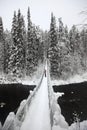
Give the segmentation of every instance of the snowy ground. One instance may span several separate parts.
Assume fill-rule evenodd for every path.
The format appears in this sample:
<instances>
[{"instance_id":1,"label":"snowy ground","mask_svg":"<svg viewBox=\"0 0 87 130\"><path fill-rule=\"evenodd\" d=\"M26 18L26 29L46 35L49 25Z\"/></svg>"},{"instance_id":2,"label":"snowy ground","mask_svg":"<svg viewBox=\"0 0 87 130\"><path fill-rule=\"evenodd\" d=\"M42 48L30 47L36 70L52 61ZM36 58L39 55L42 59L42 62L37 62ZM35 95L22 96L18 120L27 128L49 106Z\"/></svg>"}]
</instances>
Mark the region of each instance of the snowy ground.
<instances>
[{"instance_id":1,"label":"snowy ground","mask_svg":"<svg viewBox=\"0 0 87 130\"><path fill-rule=\"evenodd\" d=\"M41 75L43 74L44 66L45 68L45 63L41 63L37 66L36 70L31 77L29 75L28 77L26 76L25 78L21 79L15 78L17 77L13 78L12 75L3 75L5 74L0 75L0 84L7 84L16 83L20 83L28 85L38 85L39 81L40 83Z\"/></svg>"},{"instance_id":2,"label":"snowy ground","mask_svg":"<svg viewBox=\"0 0 87 130\"><path fill-rule=\"evenodd\" d=\"M33 76L29 77L25 77L25 79L23 79L22 84L31 85L38 85L39 81L40 82L42 74L43 74L43 72L45 65L44 64L40 64L37 69L38 70L34 72Z\"/></svg>"},{"instance_id":3,"label":"snowy ground","mask_svg":"<svg viewBox=\"0 0 87 130\"><path fill-rule=\"evenodd\" d=\"M60 85L74 83L78 83L82 82L87 81L87 72L82 75L76 75L72 77L68 78L70 79L64 80L52 80L51 83L52 87L54 85Z\"/></svg>"},{"instance_id":4,"label":"snowy ground","mask_svg":"<svg viewBox=\"0 0 87 130\"><path fill-rule=\"evenodd\" d=\"M27 113L27 114L23 123L20 130L51 130L50 119L49 103L48 94L47 82L47 78L44 77L42 83L41 87L40 88L34 98Z\"/></svg>"}]
</instances>

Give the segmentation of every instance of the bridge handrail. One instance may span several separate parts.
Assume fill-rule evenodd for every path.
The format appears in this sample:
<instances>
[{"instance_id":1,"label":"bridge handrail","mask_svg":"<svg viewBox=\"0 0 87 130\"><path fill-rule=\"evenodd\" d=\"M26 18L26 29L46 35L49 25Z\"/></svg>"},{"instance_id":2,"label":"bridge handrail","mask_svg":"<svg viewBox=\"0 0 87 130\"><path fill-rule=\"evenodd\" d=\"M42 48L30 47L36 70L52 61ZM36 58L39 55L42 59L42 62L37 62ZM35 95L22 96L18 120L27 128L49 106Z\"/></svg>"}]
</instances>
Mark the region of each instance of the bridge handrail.
<instances>
[{"instance_id":1,"label":"bridge handrail","mask_svg":"<svg viewBox=\"0 0 87 130\"><path fill-rule=\"evenodd\" d=\"M32 92L32 94L31 92L23 106L20 105L20 106L16 114L16 116L19 121L23 121L25 117L26 113L29 108L30 103L31 105L32 97L33 99L35 95L38 90L39 89L43 79L44 75L45 68L44 66L44 70L42 75L40 81L36 87Z\"/></svg>"},{"instance_id":2,"label":"bridge handrail","mask_svg":"<svg viewBox=\"0 0 87 130\"><path fill-rule=\"evenodd\" d=\"M48 91L49 103L50 114L50 118L51 130L52 130L53 122L53 118L52 105L52 101L53 91L50 81L50 63L48 59L47 61L47 76L48 80L47 78Z\"/></svg>"}]
</instances>

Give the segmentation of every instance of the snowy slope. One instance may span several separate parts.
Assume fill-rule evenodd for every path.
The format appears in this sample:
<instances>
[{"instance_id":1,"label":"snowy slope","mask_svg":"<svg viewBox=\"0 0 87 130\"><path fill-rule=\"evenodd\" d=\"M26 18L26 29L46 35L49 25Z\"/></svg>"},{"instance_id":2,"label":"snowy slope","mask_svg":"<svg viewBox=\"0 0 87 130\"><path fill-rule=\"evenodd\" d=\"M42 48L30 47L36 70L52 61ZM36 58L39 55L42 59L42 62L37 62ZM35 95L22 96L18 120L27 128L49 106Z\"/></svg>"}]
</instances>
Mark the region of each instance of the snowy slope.
<instances>
[{"instance_id":1,"label":"snowy slope","mask_svg":"<svg viewBox=\"0 0 87 130\"><path fill-rule=\"evenodd\" d=\"M51 130L50 121L50 114L49 107L48 92L47 83L47 79L45 76L42 82L41 86L34 98L27 113L27 114L23 123L20 130Z\"/></svg>"}]
</instances>

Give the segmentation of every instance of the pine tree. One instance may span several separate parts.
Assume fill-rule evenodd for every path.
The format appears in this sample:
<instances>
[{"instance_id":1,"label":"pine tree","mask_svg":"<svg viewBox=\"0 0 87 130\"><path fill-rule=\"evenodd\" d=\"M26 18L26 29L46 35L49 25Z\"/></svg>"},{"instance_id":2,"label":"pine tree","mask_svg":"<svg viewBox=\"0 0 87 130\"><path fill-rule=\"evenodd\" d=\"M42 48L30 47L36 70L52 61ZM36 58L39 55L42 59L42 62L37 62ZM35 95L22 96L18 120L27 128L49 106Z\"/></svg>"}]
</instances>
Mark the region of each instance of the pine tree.
<instances>
[{"instance_id":1,"label":"pine tree","mask_svg":"<svg viewBox=\"0 0 87 130\"><path fill-rule=\"evenodd\" d=\"M10 54L12 43L12 39L11 32L7 30L4 32L5 41L5 45L4 50L5 50L4 53L4 70L5 74L8 74L9 70L9 69L8 66L9 68L9 64L10 58L9 60L11 53ZM11 68L10 67L10 69L11 69Z\"/></svg>"},{"instance_id":2,"label":"pine tree","mask_svg":"<svg viewBox=\"0 0 87 130\"><path fill-rule=\"evenodd\" d=\"M23 66L24 72L23 72L25 77L26 73L26 50L27 38L25 25L24 17L22 15L22 20L21 18L22 22L22 29L23 41L24 42L23 47L23 53L24 51L23 56Z\"/></svg>"},{"instance_id":3,"label":"pine tree","mask_svg":"<svg viewBox=\"0 0 87 130\"><path fill-rule=\"evenodd\" d=\"M85 71L87 68L87 30L85 29L84 28L81 32L81 36L80 34L81 38L80 42L82 43L81 46L82 49L81 50L82 61L82 65Z\"/></svg>"},{"instance_id":4,"label":"pine tree","mask_svg":"<svg viewBox=\"0 0 87 130\"><path fill-rule=\"evenodd\" d=\"M59 29L58 27L59 31L59 38L61 38L63 34L63 23L61 19L62 18L57 19L59 20Z\"/></svg>"},{"instance_id":5,"label":"pine tree","mask_svg":"<svg viewBox=\"0 0 87 130\"><path fill-rule=\"evenodd\" d=\"M65 36L68 40L69 37L68 30L67 24L64 29Z\"/></svg>"},{"instance_id":6,"label":"pine tree","mask_svg":"<svg viewBox=\"0 0 87 130\"><path fill-rule=\"evenodd\" d=\"M42 31L37 25L35 28L36 37L35 44L35 53L36 57L35 55L36 63L36 67L38 65L39 61L42 62L43 62L44 58L44 44L42 38Z\"/></svg>"},{"instance_id":7,"label":"pine tree","mask_svg":"<svg viewBox=\"0 0 87 130\"><path fill-rule=\"evenodd\" d=\"M1 43L4 39L3 34L3 24L1 16L0 19L0 41Z\"/></svg>"},{"instance_id":8,"label":"pine tree","mask_svg":"<svg viewBox=\"0 0 87 130\"><path fill-rule=\"evenodd\" d=\"M24 73L24 55L25 57L24 44L25 44L24 41L24 35L23 37L24 32L24 28L22 27L24 27L24 23L23 16L21 14L20 10L18 10L17 21L17 47L16 60L17 73L18 77L23 77Z\"/></svg>"},{"instance_id":9,"label":"pine tree","mask_svg":"<svg viewBox=\"0 0 87 130\"><path fill-rule=\"evenodd\" d=\"M12 28L11 32L12 36L12 43L10 49L10 53L9 51L10 54L8 66L8 73L13 74L11 75L16 76L17 66L16 68L16 64L17 60L16 62L17 54L16 55L17 51L17 19L16 12L14 12L14 14L12 24Z\"/></svg>"},{"instance_id":10,"label":"pine tree","mask_svg":"<svg viewBox=\"0 0 87 130\"><path fill-rule=\"evenodd\" d=\"M49 32L47 30L43 33L43 37L44 47L44 55L47 59L48 57L48 51L50 42L49 37Z\"/></svg>"},{"instance_id":11,"label":"pine tree","mask_svg":"<svg viewBox=\"0 0 87 130\"><path fill-rule=\"evenodd\" d=\"M43 45L41 39L41 30L33 24L32 24L30 16L30 10L28 7L27 20L28 18L28 22L27 37L26 52L26 75L28 76L32 76L33 72L34 72L36 67L37 67L39 62L41 59L41 57L43 61L43 56L42 58L43 54L43 46L42 48Z\"/></svg>"},{"instance_id":12,"label":"pine tree","mask_svg":"<svg viewBox=\"0 0 87 130\"><path fill-rule=\"evenodd\" d=\"M28 7L28 15L27 13L28 25L27 35L27 39L26 52L26 75L29 76L33 73L34 69L33 71L34 67L34 52L33 39L34 41L33 32L33 28L32 23L30 17L30 10Z\"/></svg>"},{"instance_id":13,"label":"pine tree","mask_svg":"<svg viewBox=\"0 0 87 130\"><path fill-rule=\"evenodd\" d=\"M65 40L65 44L68 50L67 50L69 54L70 50L70 44L69 37L69 33L67 25L66 25L64 29Z\"/></svg>"},{"instance_id":14,"label":"pine tree","mask_svg":"<svg viewBox=\"0 0 87 130\"><path fill-rule=\"evenodd\" d=\"M69 55L69 40L68 31L68 27L66 26L65 28L64 26L61 18L59 18L59 22L58 35L58 43L59 53L60 57L59 68L60 77L62 78L66 78L67 73L68 73L69 70L70 72L70 65L69 58L70 60Z\"/></svg>"},{"instance_id":15,"label":"pine tree","mask_svg":"<svg viewBox=\"0 0 87 130\"><path fill-rule=\"evenodd\" d=\"M10 49L10 55L11 53L9 60L10 58L9 63L9 73L10 73L15 77L22 78L24 76L25 62L25 45L26 47L25 43L26 45L25 38L25 29L23 16L21 14L20 10L18 10L18 14L17 16L15 11L14 14L12 28L12 37L13 41L12 45Z\"/></svg>"},{"instance_id":16,"label":"pine tree","mask_svg":"<svg viewBox=\"0 0 87 130\"><path fill-rule=\"evenodd\" d=\"M53 17L53 13L52 12L51 17L50 31L50 46L48 52L49 50L48 55L50 62L50 68L51 66L50 71L51 76L56 77L58 77L59 73L58 74L59 70L59 63L58 65L59 59L58 50L57 45L58 41L57 38L56 25L56 21L54 15Z\"/></svg>"},{"instance_id":17,"label":"pine tree","mask_svg":"<svg viewBox=\"0 0 87 130\"><path fill-rule=\"evenodd\" d=\"M32 59L34 67L38 65L38 62L39 58L38 60L39 56L38 54L39 44L40 42L38 38L37 39L37 35L36 30L37 32L35 25L33 25L32 28L32 49L33 47L32 52L33 59Z\"/></svg>"},{"instance_id":18,"label":"pine tree","mask_svg":"<svg viewBox=\"0 0 87 130\"><path fill-rule=\"evenodd\" d=\"M3 24L1 16L0 19L0 74L3 74L4 70L4 37Z\"/></svg>"},{"instance_id":19,"label":"pine tree","mask_svg":"<svg viewBox=\"0 0 87 130\"><path fill-rule=\"evenodd\" d=\"M69 37L70 43L71 52L74 53L75 49L75 40L77 32L77 30L75 26L76 25L73 25L69 33Z\"/></svg>"}]
</instances>

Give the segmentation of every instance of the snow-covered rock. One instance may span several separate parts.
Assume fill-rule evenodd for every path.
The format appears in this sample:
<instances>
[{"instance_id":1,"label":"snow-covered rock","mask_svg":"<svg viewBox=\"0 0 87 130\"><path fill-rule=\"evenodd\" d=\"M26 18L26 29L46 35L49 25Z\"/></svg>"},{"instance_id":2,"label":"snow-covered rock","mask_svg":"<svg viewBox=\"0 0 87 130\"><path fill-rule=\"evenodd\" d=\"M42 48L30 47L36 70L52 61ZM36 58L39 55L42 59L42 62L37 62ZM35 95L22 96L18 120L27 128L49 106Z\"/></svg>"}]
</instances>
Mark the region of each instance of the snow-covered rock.
<instances>
[{"instance_id":1,"label":"snow-covered rock","mask_svg":"<svg viewBox=\"0 0 87 130\"><path fill-rule=\"evenodd\" d=\"M66 122L64 117L62 116L60 107L57 103L57 99L58 96L59 97L57 93L57 97L54 93L54 96L51 103L52 103L51 106L52 111L53 115L53 129L55 125L55 128L57 126L61 128L63 128L68 129L68 125L67 122ZM61 94L60 95L61 97Z\"/></svg>"},{"instance_id":2,"label":"snow-covered rock","mask_svg":"<svg viewBox=\"0 0 87 130\"><path fill-rule=\"evenodd\" d=\"M73 123L69 128L69 130L87 130L87 121L86 120L78 123Z\"/></svg>"}]
</instances>

